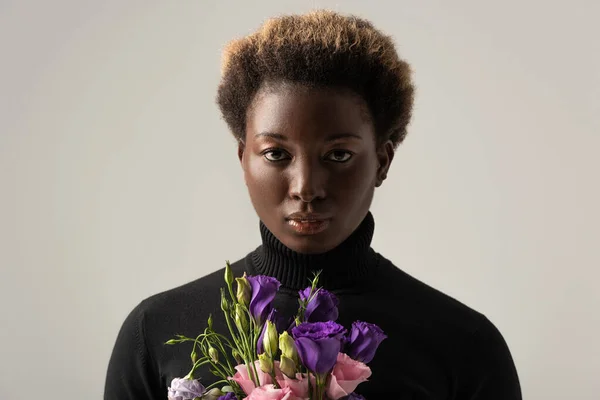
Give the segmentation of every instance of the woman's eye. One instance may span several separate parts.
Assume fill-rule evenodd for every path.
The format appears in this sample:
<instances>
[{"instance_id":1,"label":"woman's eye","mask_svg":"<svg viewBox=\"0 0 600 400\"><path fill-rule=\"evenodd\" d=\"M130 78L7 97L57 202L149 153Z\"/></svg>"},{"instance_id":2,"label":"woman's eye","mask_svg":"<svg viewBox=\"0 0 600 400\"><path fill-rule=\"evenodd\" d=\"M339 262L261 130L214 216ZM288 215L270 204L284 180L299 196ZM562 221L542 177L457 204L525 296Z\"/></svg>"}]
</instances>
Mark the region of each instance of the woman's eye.
<instances>
[{"instance_id":1,"label":"woman's eye","mask_svg":"<svg viewBox=\"0 0 600 400\"><path fill-rule=\"evenodd\" d=\"M282 161L290 158L288 154L285 152L281 150L268 150L270 151L266 151L263 155L268 161L276 162L277 161Z\"/></svg>"},{"instance_id":2,"label":"woman's eye","mask_svg":"<svg viewBox=\"0 0 600 400\"><path fill-rule=\"evenodd\" d=\"M353 155L352 153L348 151L336 150L337 151L333 151L327 155L327 159L328 159L335 162L345 162L349 160Z\"/></svg>"}]
</instances>

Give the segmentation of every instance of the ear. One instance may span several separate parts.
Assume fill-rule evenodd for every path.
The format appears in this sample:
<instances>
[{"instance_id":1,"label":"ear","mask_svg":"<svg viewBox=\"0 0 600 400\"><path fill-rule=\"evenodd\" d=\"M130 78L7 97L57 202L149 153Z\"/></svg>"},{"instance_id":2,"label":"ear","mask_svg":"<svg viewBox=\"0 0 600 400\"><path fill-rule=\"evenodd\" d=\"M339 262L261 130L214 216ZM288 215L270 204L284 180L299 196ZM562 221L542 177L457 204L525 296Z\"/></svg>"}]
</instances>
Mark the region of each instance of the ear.
<instances>
[{"instance_id":1,"label":"ear","mask_svg":"<svg viewBox=\"0 0 600 400\"><path fill-rule=\"evenodd\" d=\"M239 162L243 164L243 159L245 151L245 144L242 140L238 140L238 151L237 149L238 155Z\"/></svg>"},{"instance_id":2,"label":"ear","mask_svg":"<svg viewBox=\"0 0 600 400\"><path fill-rule=\"evenodd\" d=\"M376 181L376 187L381 186L383 182L387 177L388 172L394 157L395 153L394 146L392 142L388 140L379 146L377 150L378 165Z\"/></svg>"}]
</instances>

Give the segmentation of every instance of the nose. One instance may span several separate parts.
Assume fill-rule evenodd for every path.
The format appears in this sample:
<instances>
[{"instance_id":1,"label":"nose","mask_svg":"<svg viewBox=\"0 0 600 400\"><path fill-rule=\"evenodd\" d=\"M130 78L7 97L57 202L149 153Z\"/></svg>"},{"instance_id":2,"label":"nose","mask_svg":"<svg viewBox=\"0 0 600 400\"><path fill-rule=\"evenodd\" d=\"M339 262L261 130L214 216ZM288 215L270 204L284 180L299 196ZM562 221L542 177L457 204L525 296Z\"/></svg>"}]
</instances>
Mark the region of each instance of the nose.
<instances>
[{"instance_id":1,"label":"nose","mask_svg":"<svg viewBox=\"0 0 600 400\"><path fill-rule=\"evenodd\" d=\"M290 172L290 179L289 194L292 199L307 203L326 198L326 190L327 172L319 163L304 159L299 159L294 163L294 167Z\"/></svg>"}]
</instances>

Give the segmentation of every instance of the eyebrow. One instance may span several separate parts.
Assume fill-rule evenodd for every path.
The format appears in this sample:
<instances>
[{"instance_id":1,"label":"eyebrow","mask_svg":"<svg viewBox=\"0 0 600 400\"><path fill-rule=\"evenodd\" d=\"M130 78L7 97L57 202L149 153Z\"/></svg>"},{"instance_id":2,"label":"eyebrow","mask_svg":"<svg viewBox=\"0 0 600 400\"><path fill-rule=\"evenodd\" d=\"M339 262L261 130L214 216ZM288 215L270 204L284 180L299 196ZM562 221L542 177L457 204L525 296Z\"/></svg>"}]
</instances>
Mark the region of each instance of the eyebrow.
<instances>
[{"instance_id":1,"label":"eyebrow","mask_svg":"<svg viewBox=\"0 0 600 400\"><path fill-rule=\"evenodd\" d=\"M351 133L340 133L338 134L334 134L327 137L325 141L327 142L331 142L342 139L351 139L364 140L361 136ZM262 132L255 135L255 137L267 137L283 141L287 141L288 139L286 136L278 133L268 132Z\"/></svg>"},{"instance_id":2,"label":"eyebrow","mask_svg":"<svg viewBox=\"0 0 600 400\"><path fill-rule=\"evenodd\" d=\"M255 135L255 137L266 137L280 140L285 141L287 141L287 137L281 134L269 132L263 132Z\"/></svg>"},{"instance_id":3,"label":"eyebrow","mask_svg":"<svg viewBox=\"0 0 600 400\"><path fill-rule=\"evenodd\" d=\"M342 139L352 139L363 140L363 138L359 135L351 133L341 133L337 134L331 135L326 138L326 142L330 142Z\"/></svg>"}]
</instances>

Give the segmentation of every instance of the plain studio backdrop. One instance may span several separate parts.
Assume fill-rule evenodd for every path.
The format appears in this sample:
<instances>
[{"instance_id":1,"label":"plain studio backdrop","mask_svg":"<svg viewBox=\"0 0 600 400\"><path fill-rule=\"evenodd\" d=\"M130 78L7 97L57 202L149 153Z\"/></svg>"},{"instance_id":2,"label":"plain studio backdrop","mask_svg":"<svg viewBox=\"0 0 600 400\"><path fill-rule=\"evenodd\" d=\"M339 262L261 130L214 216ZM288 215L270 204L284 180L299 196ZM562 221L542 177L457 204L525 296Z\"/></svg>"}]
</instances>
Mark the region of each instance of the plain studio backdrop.
<instances>
[{"instance_id":1,"label":"plain studio backdrop","mask_svg":"<svg viewBox=\"0 0 600 400\"><path fill-rule=\"evenodd\" d=\"M387 182L377 192L372 209L377 224L373 247L411 274L487 315L500 328L515 358L525 399L597 399L600 392L600 297L598 287L600 221L599 134L600 8L595 1L245 1L0 1L0 399L96 399L102 396L106 367L119 327L130 310L147 296L183 284L224 266L224 260L237 260L259 244L258 220L248 199L233 140L214 103L219 77L221 50L228 41L254 31L267 17L324 7L365 17L394 38L400 55L413 65L417 94L414 116L406 142L399 148Z\"/></svg>"}]
</instances>

